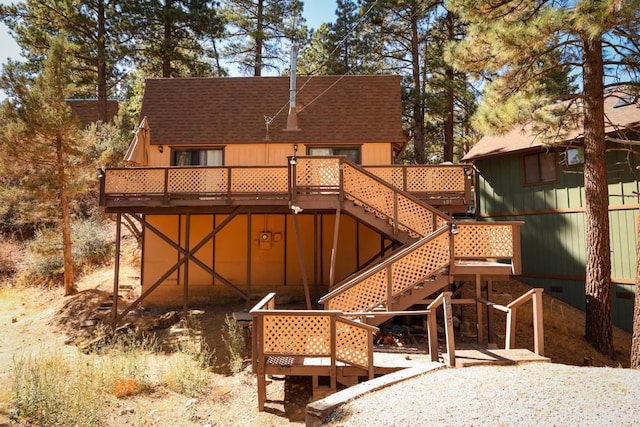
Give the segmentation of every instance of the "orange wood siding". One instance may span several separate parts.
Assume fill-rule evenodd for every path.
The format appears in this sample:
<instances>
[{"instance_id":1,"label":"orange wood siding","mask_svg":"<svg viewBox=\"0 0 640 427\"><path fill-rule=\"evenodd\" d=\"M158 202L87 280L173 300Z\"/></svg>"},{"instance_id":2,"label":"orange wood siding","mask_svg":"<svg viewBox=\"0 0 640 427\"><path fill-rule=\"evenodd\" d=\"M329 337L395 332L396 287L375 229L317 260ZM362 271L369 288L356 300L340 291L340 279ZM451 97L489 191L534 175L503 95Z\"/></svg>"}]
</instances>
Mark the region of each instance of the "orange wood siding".
<instances>
[{"instance_id":1,"label":"orange wood siding","mask_svg":"<svg viewBox=\"0 0 640 427\"><path fill-rule=\"evenodd\" d=\"M229 166L248 165L287 165L287 157L294 155L294 144L286 143L265 143L263 144L231 144L224 146L224 163ZM344 145L349 146L361 146L361 162L365 165L388 165L392 163L390 143L377 143L355 144L341 143L343 144L326 144L330 146ZM157 145L152 145L149 150L149 166L171 166L171 147L163 146L161 154ZM306 144L299 143L297 155L306 155ZM198 144L193 147L209 147L204 144ZM221 145L210 145L218 147Z\"/></svg>"},{"instance_id":2,"label":"orange wood siding","mask_svg":"<svg viewBox=\"0 0 640 427\"><path fill-rule=\"evenodd\" d=\"M212 240L208 242L194 254L202 262L209 266L213 265L216 272L244 292L257 298L275 290L279 295L289 295L298 301L304 301L304 290L297 243L292 215L275 215L251 214L251 235L247 238L248 215L239 215L226 225L215 237L215 253ZM298 215L307 277L312 295L319 297L328 290L335 215L302 215ZM380 235L364 225L358 225L353 218L342 213L341 218L336 261L336 283L354 272L380 250ZM178 252L154 234L147 231L145 241L143 277L143 291L149 288L169 268L178 261ZM213 302L238 298L238 294L194 263L189 262L189 302ZM185 270L183 266L152 293L147 300L148 304L182 305ZM181 247L185 247L186 225L186 216L147 216L148 220L175 241L180 239ZM190 216L191 232L188 245L192 248L214 229L213 215L194 215ZM251 244L251 285L247 285L247 241ZM262 232L270 232L270 242L262 242L260 238ZM215 215L215 226L220 225L227 215ZM317 240L314 235L314 229L318 231Z\"/></svg>"},{"instance_id":3,"label":"orange wood siding","mask_svg":"<svg viewBox=\"0 0 640 427\"><path fill-rule=\"evenodd\" d=\"M392 151L390 143L368 143L362 145L362 157L361 161L363 165L390 165L392 162Z\"/></svg>"}]
</instances>

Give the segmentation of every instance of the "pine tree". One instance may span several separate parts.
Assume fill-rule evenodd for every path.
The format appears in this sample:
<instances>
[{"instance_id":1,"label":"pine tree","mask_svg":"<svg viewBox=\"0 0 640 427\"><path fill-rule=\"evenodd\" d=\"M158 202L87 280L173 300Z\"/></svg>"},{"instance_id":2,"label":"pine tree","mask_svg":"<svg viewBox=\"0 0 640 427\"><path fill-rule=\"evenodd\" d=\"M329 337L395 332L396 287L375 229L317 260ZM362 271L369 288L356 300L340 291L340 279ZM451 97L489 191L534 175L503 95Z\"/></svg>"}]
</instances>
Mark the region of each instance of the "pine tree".
<instances>
[{"instance_id":1,"label":"pine tree","mask_svg":"<svg viewBox=\"0 0 640 427\"><path fill-rule=\"evenodd\" d=\"M119 5L125 17L123 24L126 33L131 35L135 45L132 61L148 75L160 77L195 77L226 74L217 60L216 40L223 34L224 22L218 13L217 2L205 0L154 0L143 2L132 0L122 0Z\"/></svg>"},{"instance_id":2,"label":"pine tree","mask_svg":"<svg viewBox=\"0 0 640 427\"><path fill-rule=\"evenodd\" d=\"M0 20L9 27L28 62L27 69L37 74L42 68L53 39L63 33L68 43L67 54L74 58L69 64L69 71L73 77L75 85L74 92L67 94L71 97L97 97L100 120L107 121L107 99L114 91L123 73L121 66L128 52L127 36L120 31L121 16L114 3L103 0L47 0L43 1L27 0L13 5L0 5Z\"/></svg>"},{"instance_id":3,"label":"pine tree","mask_svg":"<svg viewBox=\"0 0 640 427\"><path fill-rule=\"evenodd\" d=\"M303 3L299 0L228 0L223 2L222 13L228 25L226 56L229 62L237 64L241 73L260 77L264 71L274 71L279 72L283 65L288 63L289 54L284 49L284 41L304 46L307 41L307 29L302 15Z\"/></svg>"},{"instance_id":4,"label":"pine tree","mask_svg":"<svg viewBox=\"0 0 640 427\"><path fill-rule=\"evenodd\" d=\"M79 158L82 152L80 131L65 100L72 87L69 66L66 62L66 48L63 39L59 37L50 41L51 46L41 74L32 82L23 74L4 73L2 84L9 94L9 98L5 100L0 111L0 149L4 154L2 158L2 169L14 176L27 172L20 182L35 201L40 202L51 209L46 210L41 207L42 214L58 216L51 221L57 223L61 231L63 246L64 280L65 295L70 295L76 292L72 254L70 198L74 188L74 160Z\"/></svg>"},{"instance_id":5,"label":"pine tree","mask_svg":"<svg viewBox=\"0 0 640 427\"><path fill-rule=\"evenodd\" d=\"M341 75L346 74L372 74L381 71L381 63L379 53L381 49L380 41L363 22L356 0L337 0L336 23L325 23L313 32L310 44L302 53L298 65L301 74Z\"/></svg>"},{"instance_id":6,"label":"pine tree","mask_svg":"<svg viewBox=\"0 0 640 427\"><path fill-rule=\"evenodd\" d=\"M609 85L623 84L621 77L634 70L633 57L637 58L637 29L639 10L639 1L602 1L588 0L566 3L553 3L530 0L522 1L450 0L449 4L469 24L468 37L455 48L452 57L459 69L491 77L485 91L479 122L487 128L506 130L514 123L545 118L566 125L569 119L557 116L558 111L580 111L584 132L585 163L584 168L584 184L586 203L586 317L585 338L604 355L614 356L611 317L611 271L604 106L605 82ZM570 81L566 77L568 71L573 71L581 77L580 92L572 95L568 90ZM565 99L580 100L580 108L559 109L557 101Z\"/></svg>"}]
</instances>

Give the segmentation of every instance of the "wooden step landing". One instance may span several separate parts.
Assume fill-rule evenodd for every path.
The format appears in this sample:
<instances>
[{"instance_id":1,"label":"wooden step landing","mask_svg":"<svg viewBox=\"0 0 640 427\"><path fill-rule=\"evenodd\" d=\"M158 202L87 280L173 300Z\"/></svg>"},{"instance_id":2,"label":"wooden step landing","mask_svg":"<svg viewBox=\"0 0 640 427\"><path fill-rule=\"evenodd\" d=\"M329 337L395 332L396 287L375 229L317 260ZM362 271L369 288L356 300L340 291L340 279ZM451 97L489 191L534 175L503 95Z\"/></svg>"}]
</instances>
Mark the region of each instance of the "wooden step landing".
<instances>
[{"instance_id":1,"label":"wooden step landing","mask_svg":"<svg viewBox=\"0 0 640 427\"><path fill-rule=\"evenodd\" d=\"M537 362L550 363L550 358L538 355L527 349L465 349L463 350L456 350L455 354L456 358L455 367L463 367L483 365L513 365ZM444 353L443 357L446 363L448 363L448 355Z\"/></svg>"}]
</instances>

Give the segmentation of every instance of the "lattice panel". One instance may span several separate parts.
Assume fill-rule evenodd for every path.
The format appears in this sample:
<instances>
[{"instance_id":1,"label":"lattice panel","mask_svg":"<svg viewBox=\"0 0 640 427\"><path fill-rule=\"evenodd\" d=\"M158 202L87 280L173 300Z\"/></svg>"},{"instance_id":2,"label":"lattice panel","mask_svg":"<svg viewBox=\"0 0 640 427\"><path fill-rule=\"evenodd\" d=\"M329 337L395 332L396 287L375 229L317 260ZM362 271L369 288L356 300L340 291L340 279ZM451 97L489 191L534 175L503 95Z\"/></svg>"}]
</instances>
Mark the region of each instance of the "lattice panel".
<instances>
[{"instance_id":1,"label":"lattice panel","mask_svg":"<svg viewBox=\"0 0 640 427\"><path fill-rule=\"evenodd\" d=\"M443 233L408 254L392 264L392 294L395 295L404 291L410 288L449 263L449 233Z\"/></svg>"},{"instance_id":2,"label":"lattice panel","mask_svg":"<svg viewBox=\"0 0 640 427\"><path fill-rule=\"evenodd\" d=\"M394 214L394 193L393 189L358 171L354 168L345 164L343 172L344 174L344 189L347 194L356 199L356 203L360 204L366 209L374 213L382 218L393 218Z\"/></svg>"},{"instance_id":3,"label":"lattice panel","mask_svg":"<svg viewBox=\"0 0 640 427\"><path fill-rule=\"evenodd\" d=\"M277 192L286 193L288 190L288 177L286 168L268 168L253 167L249 168L232 168L231 173L231 189L232 193L261 193Z\"/></svg>"},{"instance_id":4,"label":"lattice panel","mask_svg":"<svg viewBox=\"0 0 640 427\"><path fill-rule=\"evenodd\" d=\"M301 186L339 187L340 183L340 158L316 158L298 158L296 168L296 185Z\"/></svg>"},{"instance_id":5,"label":"lattice panel","mask_svg":"<svg viewBox=\"0 0 640 427\"><path fill-rule=\"evenodd\" d=\"M509 258L513 256L513 230L511 225L502 225L494 223L479 224L467 225L458 223L459 234L455 236L455 248L454 252L456 258Z\"/></svg>"},{"instance_id":6,"label":"lattice panel","mask_svg":"<svg viewBox=\"0 0 640 427\"><path fill-rule=\"evenodd\" d=\"M386 182L390 184L399 189L403 189L404 184L403 175L403 171L402 167L395 167L365 167L365 169L372 173Z\"/></svg>"},{"instance_id":7,"label":"lattice panel","mask_svg":"<svg viewBox=\"0 0 640 427\"><path fill-rule=\"evenodd\" d=\"M130 194L153 193L163 193L165 176L163 169L118 169L116 170L107 170L105 178L105 194Z\"/></svg>"},{"instance_id":8,"label":"lattice panel","mask_svg":"<svg viewBox=\"0 0 640 427\"><path fill-rule=\"evenodd\" d=\"M438 229L450 223L450 219L440 215L437 215L436 220L436 229Z\"/></svg>"},{"instance_id":9,"label":"lattice panel","mask_svg":"<svg viewBox=\"0 0 640 427\"><path fill-rule=\"evenodd\" d=\"M428 209L416 202L401 195L398 195L398 221L400 225L399 228L409 232L413 231L419 234L419 237L423 237L429 234L433 231L433 213Z\"/></svg>"},{"instance_id":10,"label":"lattice panel","mask_svg":"<svg viewBox=\"0 0 640 427\"><path fill-rule=\"evenodd\" d=\"M179 168L169 170L169 174L168 191L172 193L219 193L228 191L227 181L228 173L228 168Z\"/></svg>"},{"instance_id":11,"label":"lattice panel","mask_svg":"<svg viewBox=\"0 0 640 427\"><path fill-rule=\"evenodd\" d=\"M345 312L359 312L372 310L374 307L387 300L387 270L383 269L337 295L328 301L328 305L327 309Z\"/></svg>"},{"instance_id":12,"label":"lattice panel","mask_svg":"<svg viewBox=\"0 0 640 427\"><path fill-rule=\"evenodd\" d=\"M463 168L459 167L434 166L430 168L422 167L413 167L407 168L407 191L412 192L464 192L465 188L465 181L466 177Z\"/></svg>"},{"instance_id":13,"label":"lattice panel","mask_svg":"<svg viewBox=\"0 0 640 427\"><path fill-rule=\"evenodd\" d=\"M337 360L366 368L369 368L369 337L370 331L361 327L348 323L344 323L337 319L336 326L336 356Z\"/></svg>"},{"instance_id":14,"label":"lattice panel","mask_svg":"<svg viewBox=\"0 0 640 427\"><path fill-rule=\"evenodd\" d=\"M296 355L325 356L330 355L331 346L330 339L331 319L330 315L290 315L268 314L263 316L263 341L265 354Z\"/></svg>"}]
</instances>

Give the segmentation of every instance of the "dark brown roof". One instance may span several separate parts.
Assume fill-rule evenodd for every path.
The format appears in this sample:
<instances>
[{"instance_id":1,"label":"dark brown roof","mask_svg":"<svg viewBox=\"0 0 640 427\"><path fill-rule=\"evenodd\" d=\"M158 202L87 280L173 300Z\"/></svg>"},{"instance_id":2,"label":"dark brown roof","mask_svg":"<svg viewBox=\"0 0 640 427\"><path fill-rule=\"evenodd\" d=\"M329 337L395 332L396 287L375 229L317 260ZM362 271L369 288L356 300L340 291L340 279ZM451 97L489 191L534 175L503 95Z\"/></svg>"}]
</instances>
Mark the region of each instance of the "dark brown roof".
<instances>
[{"instance_id":1,"label":"dark brown roof","mask_svg":"<svg viewBox=\"0 0 640 427\"><path fill-rule=\"evenodd\" d=\"M401 77L388 75L369 76L335 76L297 77L298 94L296 98L298 131L285 131L289 106L289 77L180 78L170 79L147 79L140 117L147 117L151 133L151 144L202 144L259 143L266 141L265 117L275 117L269 128L269 142L307 143L348 143L381 142L401 143L403 139L401 115Z\"/></svg>"},{"instance_id":2,"label":"dark brown roof","mask_svg":"<svg viewBox=\"0 0 640 427\"><path fill-rule=\"evenodd\" d=\"M91 124L99 121L98 108L98 104L97 99L67 99L66 101L73 113L79 120L82 128L85 128ZM119 102L116 100L107 100L107 110L108 122L111 122L118 112L119 106Z\"/></svg>"},{"instance_id":3,"label":"dark brown roof","mask_svg":"<svg viewBox=\"0 0 640 427\"><path fill-rule=\"evenodd\" d=\"M514 152L539 148L545 144L542 138L536 138L532 126L529 124L516 126L508 133L501 135L487 135L480 139L464 157L463 160L471 160L507 154ZM640 127L640 106L635 102L620 106L614 107L622 98L614 93L605 98L605 133L611 133L618 129L635 129ZM581 140L583 134L582 127L571 130L559 143Z\"/></svg>"}]
</instances>

